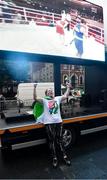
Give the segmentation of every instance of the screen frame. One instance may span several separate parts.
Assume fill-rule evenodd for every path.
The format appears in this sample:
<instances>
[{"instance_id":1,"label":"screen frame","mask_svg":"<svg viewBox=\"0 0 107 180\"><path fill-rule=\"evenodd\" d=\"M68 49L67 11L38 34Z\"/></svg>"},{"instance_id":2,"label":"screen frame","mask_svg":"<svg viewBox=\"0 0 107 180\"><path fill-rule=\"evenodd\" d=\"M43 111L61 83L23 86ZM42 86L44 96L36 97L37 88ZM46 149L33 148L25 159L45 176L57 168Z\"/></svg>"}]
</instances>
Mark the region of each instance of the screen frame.
<instances>
[{"instance_id":1,"label":"screen frame","mask_svg":"<svg viewBox=\"0 0 107 180\"><path fill-rule=\"evenodd\" d=\"M0 58L3 59L13 59L15 55L18 59L21 56L23 60L23 57L29 60L33 61L37 60L35 61L42 62L46 62L57 63L54 61L60 60L60 64L66 63L69 64L80 64L84 65L97 64L102 63L103 65L106 61L106 59L105 54L104 57L105 57L104 60L100 61L102 60L92 59L87 59L71 57L56 55L47 54L43 54L28 52L19 51L5 50L0 50L0 55L1 53ZM103 10L103 7L94 3L90 2L86 0L86 2L87 2L96 6L102 7ZM104 51L104 55L105 53L106 54L105 50Z\"/></svg>"},{"instance_id":2,"label":"screen frame","mask_svg":"<svg viewBox=\"0 0 107 180\"><path fill-rule=\"evenodd\" d=\"M9 60L13 61L18 60L19 62L24 59L24 60L31 61L50 63L57 64L65 64L82 65L103 65L107 64L106 58L107 56L107 52L105 52L105 61L90 60L90 59L75 58L59 56L49 55L38 54L32 53L22 52L10 51L0 50L0 60L2 60L6 61L4 60L11 61Z\"/></svg>"}]
</instances>

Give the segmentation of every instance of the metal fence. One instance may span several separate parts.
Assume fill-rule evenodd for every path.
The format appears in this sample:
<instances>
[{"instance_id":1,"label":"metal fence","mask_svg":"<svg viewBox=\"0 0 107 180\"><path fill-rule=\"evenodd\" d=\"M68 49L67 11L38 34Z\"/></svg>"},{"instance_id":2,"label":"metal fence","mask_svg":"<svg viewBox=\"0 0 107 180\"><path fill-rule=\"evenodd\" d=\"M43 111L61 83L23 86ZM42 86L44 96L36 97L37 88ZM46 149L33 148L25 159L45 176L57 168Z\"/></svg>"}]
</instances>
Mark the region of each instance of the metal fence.
<instances>
[{"instance_id":1,"label":"metal fence","mask_svg":"<svg viewBox=\"0 0 107 180\"><path fill-rule=\"evenodd\" d=\"M24 114L22 113L26 114L31 111L33 114L32 107L33 101L31 100L19 101L21 100L7 100L3 99L5 100L0 100L0 114L6 113L10 114L8 115L10 116L14 114L14 116L19 113L20 115L20 113ZM74 105L70 103L61 103L61 112L62 118L67 118L72 117L73 113L73 107Z\"/></svg>"},{"instance_id":2,"label":"metal fence","mask_svg":"<svg viewBox=\"0 0 107 180\"><path fill-rule=\"evenodd\" d=\"M0 4L0 23L2 24L6 23L19 24L30 24L35 23L36 25L49 26L55 26L57 21L61 19L61 14L59 14L51 12L35 9L28 8L19 6L6 5L6 7L1 1ZM87 30L89 38L91 36L92 36L96 39L95 40L103 44L104 44L104 28L100 27L99 27L91 22L88 22L87 25ZM76 15L71 14L72 22L71 20L70 27L72 30L76 23L76 16ZM74 17L75 15L75 18L72 17Z\"/></svg>"}]
</instances>

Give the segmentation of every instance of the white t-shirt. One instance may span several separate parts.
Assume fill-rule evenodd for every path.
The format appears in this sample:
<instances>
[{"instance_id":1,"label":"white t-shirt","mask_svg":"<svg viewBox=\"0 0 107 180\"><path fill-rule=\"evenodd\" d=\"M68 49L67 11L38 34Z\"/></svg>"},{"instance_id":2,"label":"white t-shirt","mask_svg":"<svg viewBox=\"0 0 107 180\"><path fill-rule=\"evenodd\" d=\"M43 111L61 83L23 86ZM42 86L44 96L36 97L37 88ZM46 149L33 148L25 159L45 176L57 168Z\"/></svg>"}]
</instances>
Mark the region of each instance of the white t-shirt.
<instances>
[{"instance_id":1,"label":"white t-shirt","mask_svg":"<svg viewBox=\"0 0 107 180\"><path fill-rule=\"evenodd\" d=\"M60 110L60 104L62 97L63 96L59 96L55 97L55 98L51 100L43 99L44 108L44 112L43 123L46 124L58 123L62 122L62 120Z\"/></svg>"}]
</instances>

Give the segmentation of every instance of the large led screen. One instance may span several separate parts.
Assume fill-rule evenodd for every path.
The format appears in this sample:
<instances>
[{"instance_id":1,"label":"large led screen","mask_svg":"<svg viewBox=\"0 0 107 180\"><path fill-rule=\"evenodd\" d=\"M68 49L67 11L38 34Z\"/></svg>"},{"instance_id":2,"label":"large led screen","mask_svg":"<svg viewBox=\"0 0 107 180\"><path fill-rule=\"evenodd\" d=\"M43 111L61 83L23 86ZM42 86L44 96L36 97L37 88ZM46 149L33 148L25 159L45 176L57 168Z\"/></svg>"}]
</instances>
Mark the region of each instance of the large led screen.
<instances>
[{"instance_id":1,"label":"large led screen","mask_svg":"<svg viewBox=\"0 0 107 180\"><path fill-rule=\"evenodd\" d=\"M104 33L103 12L103 7L83 0L35 0L37 1L31 0L1 0L0 3L0 50L5 50L21 52L25 52L39 54L58 56L81 59L90 60L105 61Z\"/></svg>"}]
</instances>

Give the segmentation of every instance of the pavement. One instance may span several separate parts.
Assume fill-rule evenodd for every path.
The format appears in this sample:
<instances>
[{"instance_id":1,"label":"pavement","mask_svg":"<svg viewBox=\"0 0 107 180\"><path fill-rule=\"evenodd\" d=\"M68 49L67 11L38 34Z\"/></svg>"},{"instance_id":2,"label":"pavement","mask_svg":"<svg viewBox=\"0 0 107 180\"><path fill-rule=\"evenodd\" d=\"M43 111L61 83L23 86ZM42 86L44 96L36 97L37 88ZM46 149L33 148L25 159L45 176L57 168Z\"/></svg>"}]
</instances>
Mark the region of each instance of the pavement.
<instances>
[{"instance_id":1,"label":"pavement","mask_svg":"<svg viewBox=\"0 0 107 180\"><path fill-rule=\"evenodd\" d=\"M66 166L63 161L59 154L59 163L57 168L55 169L52 167L51 162L49 155L49 150L46 144L28 148L15 150L10 153L6 154L2 154L0 151L0 179L107 179L107 131L102 131L104 132L99 132L92 134L81 136L77 144L76 144L68 150L67 151L68 155L71 160L71 166Z\"/></svg>"}]
</instances>

